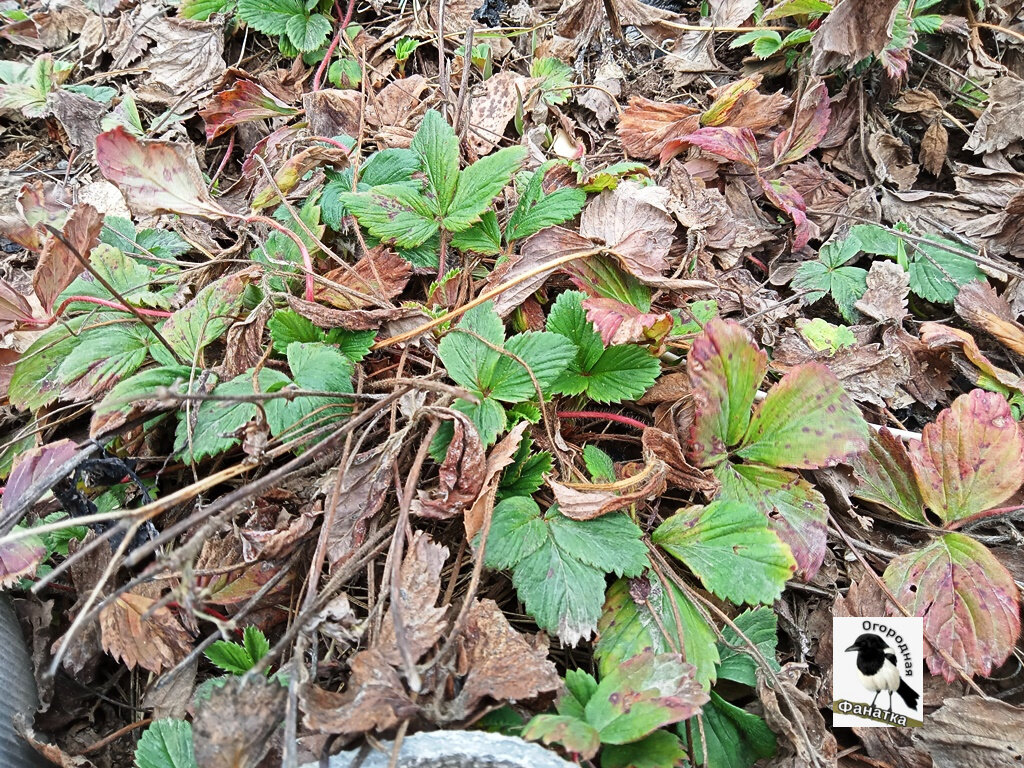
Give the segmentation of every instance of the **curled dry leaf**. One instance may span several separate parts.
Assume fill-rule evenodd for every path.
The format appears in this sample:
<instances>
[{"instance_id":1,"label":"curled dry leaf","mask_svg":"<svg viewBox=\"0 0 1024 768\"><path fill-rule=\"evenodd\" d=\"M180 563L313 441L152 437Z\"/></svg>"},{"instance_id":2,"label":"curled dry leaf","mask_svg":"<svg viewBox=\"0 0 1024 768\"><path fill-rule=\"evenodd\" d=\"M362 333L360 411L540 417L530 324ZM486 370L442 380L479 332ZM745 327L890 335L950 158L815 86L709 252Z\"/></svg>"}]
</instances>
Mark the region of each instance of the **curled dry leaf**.
<instances>
[{"instance_id":1,"label":"curled dry leaf","mask_svg":"<svg viewBox=\"0 0 1024 768\"><path fill-rule=\"evenodd\" d=\"M979 155L1006 149L1011 143L1024 139L1024 127L1020 118L1024 103L1024 80L1014 75L1007 75L993 81L988 94L988 102L984 113L979 117L965 147Z\"/></svg>"},{"instance_id":2,"label":"curled dry leaf","mask_svg":"<svg viewBox=\"0 0 1024 768\"><path fill-rule=\"evenodd\" d=\"M802 768L813 765L836 765L838 749L836 738L826 725L816 702L816 691L806 692L800 686L803 678L815 685L807 672L807 664L791 663L785 665L775 676L778 682L769 679L758 669L757 693L764 707L764 720L780 738L780 753L772 760L772 765L781 768Z\"/></svg>"},{"instance_id":3,"label":"curled dry leaf","mask_svg":"<svg viewBox=\"0 0 1024 768\"><path fill-rule=\"evenodd\" d=\"M667 256L672 243L676 224L667 211L669 191L655 186L641 187L634 182L622 182L616 189L604 192L585 208L581 216L580 235L605 245L617 255L629 272L639 277L658 278L668 267Z\"/></svg>"},{"instance_id":4,"label":"curled dry leaf","mask_svg":"<svg viewBox=\"0 0 1024 768\"><path fill-rule=\"evenodd\" d=\"M561 684L555 665L547 659L548 645L546 637L540 634L531 639L513 629L494 600L475 601L468 614L465 628L460 639L460 669L466 669L459 694L451 704L450 717L454 720L464 720L476 712L487 698L497 702L523 702L557 690Z\"/></svg>"},{"instance_id":5,"label":"curled dry leaf","mask_svg":"<svg viewBox=\"0 0 1024 768\"><path fill-rule=\"evenodd\" d=\"M666 464L658 458L650 457L640 471L634 475L612 483L588 484L566 484L551 479L547 480L562 514L574 520L590 520L623 509L645 499L660 495L666 488Z\"/></svg>"},{"instance_id":6,"label":"curled dry leaf","mask_svg":"<svg viewBox=\"0 0 1024 768\"><path fill-rule=\"evenodd\" d=\"M867 290L855 304L855 308L865 315L879 322L893 322L900 323L907 314L907 299L910 281L909 273L893 261L877 260L872 263L866 278Z\"/></svg>"},{"instance_id":7,"label":"curled dry leaf","mask_svg":"<svg viewBox=\"0 0 1024 768\"><path fill-rule=\"evenodd\" d=\"M375 246L353 265L331 270L323 275L323 282L318 281L315 293L316 300L325 301L341 310L360 309L396 297L402 293L412 273L412 264L385 246Z\"/></svg>"},{"instance_id":8,"label":"curled dry leaf","mask_svg":"<svg viewBox=\"0 0 1024 768\"><path fill-rule=\"evenodd\" d=\"M211 141L239 124L277 117L294 115L299 111L279 100L256 82L246 79L239 79L229 88L218 92L199 113L205 123L207 141Z\"/></svg>"},{"instance_id":9,"label":"curled dry leaf","mask_svg":"<svg viewBox=\"0 0 1024 768\"><path fill-rule=\"evenodd\" d=\"M914 730L913 741L929 755L929 762L936 768L960 768L967 765L988 768L1021 763L1024 759L1024 709L997 699L971 696L962 698L947 698L939 709L930 715L928 727Z\"/></svg>"},{"instance_id":10,"label":"curled dry leaf","mask_svg":"<svg viewBox=\"0 0 1024 768\"><path fill-rule=\"evenodd\" d=\"M435 409L436 414L453 422L453 435L439 471L439 484L437 488L429 491L420 490L418 500L414 503L413 512L423 517L438 519L448 519L466 511L477 498L482 487L486 470L484 449L477 429L465 414L449 409Z\"/></svg>"},{"instance_id":11,"label":"curled dry leaf","mask_svg":"<svg viewBox=\"0 0 1024 768\"><path fill-rule=\"evenodd\" d=\"M934 322L923 322L920 328L920 340L930 349L959 349L967 359L978 370L971 373L965 371L974 382L978 380L978 371L995 380L1004 386L1024 393L1024 378L996 366L982 353L973 337L965 331Z\"/></svg>"},{"instance_id":12,"label":"curled dry leaf","mask_svg":"<svg viewBox=\"0 0 1024 768\"><path fill-rule=\"evenodd\" d=\"M33 289L45 312L51 313L55 300L84 268L78 256L87 261L90 251L98 243L104 217L92 205L80 204L75 206L64 225L62 235L67 244L48 232L33 277Z\"/></svg>"},{"instance_id":13,"label":"curled dry leaf","mask_svg":"<svg viewBox=\"0 0 1024 768\"><path fill-rule=\"evenodd\" d=\"M998 296L990 284L985 281L975 281L962 287L954 301L954 309L971 326L987 332L1008 348L1020 355L1024 355L1024 326L1017 322L1008 303Z\"/></svg>"},{"instance_id":14,"label":"curled dry leaf","mask_svg":"<svg viewBox=\"0 0 1024 768\"><path fill-rule=\"evenodd\" d=\"M192 647L191 637L167 605L154 608L157 600L129 591L117 597L114 602L104 607L100 614L101 640L104 650L116 659L121 660L130 670L138 666L156 673L173 666L184 658Z\"/></svg>"},{"instance_id":15,"label":"curled dry leaf","mask_svg":"<svg viewBox=\"0 0 1024 768\"><path fill-rule=\"evenodd\" d=\"M644 449L664 463L666 468L665 477L669 485L688 490L699 491L714 496L720 487L719 481L710 470L702 470L695 467L687 461L679 441L675 436L654 427L649 427L644 430L642 441Z\"/></svg>"},{"instance_id":16,"label":"curled dry leaf","mask_svg":"<svg viewBox=\"0 0 1024 768\"><path fill-rule=\"evenodd\" d=\"M467 540L472 542L482 527L486 517L493 509L496 494L502 470L512 462L530 422L522 421L511 429L507 435L494 446L487 458L480 492L473 504L465 513L464 524Z\"/></svg>"},{"instance_id":17,"label":"curled dry leaf","mask_svg":"<svg viewBox=\"0 0 1024 768\"><path fill-rule=\"evenodd\" d=\"M880 53L889 43L892 37L892 28L899 6L898 0L843 0L824 19L812 38L813 62L815 71L822 72L841 64L849 68L869 56Z\"/></svg>"}]
</instances>

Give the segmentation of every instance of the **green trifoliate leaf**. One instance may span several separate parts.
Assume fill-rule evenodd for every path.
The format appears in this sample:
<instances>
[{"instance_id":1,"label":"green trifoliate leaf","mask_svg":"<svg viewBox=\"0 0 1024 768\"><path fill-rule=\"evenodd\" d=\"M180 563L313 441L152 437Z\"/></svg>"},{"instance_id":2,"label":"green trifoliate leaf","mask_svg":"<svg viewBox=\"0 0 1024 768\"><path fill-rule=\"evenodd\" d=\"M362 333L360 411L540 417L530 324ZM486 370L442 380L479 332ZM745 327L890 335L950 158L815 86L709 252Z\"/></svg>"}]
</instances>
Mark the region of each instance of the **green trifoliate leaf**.
<instances>
[{"instance_id":1,"label":"green trifoliate leaf","mask_svg":"<svg viewBox=\"0 0 1024 768\"><path fill-rule=\"evenodd\" d=\"M543 395L575 357L576 349L571 342L560 335L546 332L528 332L511 337L505 344L505 349L512 355L502 355L496 363L489 385L490 394L496 399L513 403L531 399L537 395L537 384ZM524 368L523 363L530 369Z\"/></svg>"},{"instance_id":2,"label":"green trifoliate leaf","mask_svg":"<svg viewBox=\"0 0 1024 768\"><path fill-rule=\"evenodd\" d=\"M390 184L378 186L367 192L341 194L339 198L349 212L355 215L360 224L382 242L395 245L401 248L414 248L424 243L438 231L438 224L421 191L413 189L406 185Z\"/></svg>"},{"instance_id":3,"label":"green trifoliate leaf","mask_svg":"<svg viewBox=\"0 0 1024 768\"><path fill-rule=\"evenodd\" d=\"M945 304L953 303L961 287L975 280L985 280L985 274L980 270L975 262L963 256L951 252L942 246L959 250L965 250L964 246L950 240L933 235L925 235L926 239L937 245L926 243L912 243L910 249L910 261L909 265L910 289L916 294L929 301Z\"/></svg>"},{"instance_id":4,"label":"green trifoliate leaf","mask_svg":"<svg viewBox=\"0 0 1024 768\"><path fill-rule=\"evenodd\" d=\"M556 190L548 194L544 194L543 187L544 174L553 163L546 163L534 172L506 226L505 239L509 243L528 237L548 227L561 224L579 214L586 200L586 193L576 188L565 188Z\"/></svg>"},{"instance_id":5,"label":"green trifoliate leaf","mask_svg":"<svg viewBox=\"0 0 1024 768\"><path fill-rule=\"evenodd\" d=\"M844 265L859 252L858 242L852 238L840 243L828 243L820 248L818 260L804 262L799 266L791 284L794 289L807 291L802 300L806 304L814 303L829 294L835 302L845 320L851 323L856 322L859 316L854 306L855 302L862 297L867 288L866 280L867 269Z\"/></svg>"},{"instance_id":6,"label":"green trifoliate leaf","mask_svg":"<svg viewBox=\"0 0 1024 768\"><path fill-rule=\"evenodd\" d=\"M700 738L695 737L700 733L697 722L692 723L691 731L694 735L695 756L699 764L716 768L751 768L757 761L774 756L776 748L776 736L761 718L727 702L712 691L709 704L703 708L704 738L707 748L707 756L705 761ZM680 723L676 730L685 743L687 737L685 725Z\"/></svg>"},{"instance_id":7,"label":"green trifoliate leaf","mask_svg":"<svg viewBox=\"0 0 1024 768\"><path fill-rule=\"evenodd\" d=\"M420 165L428 180L428 192L434 199L434 209L442 213L448 211L453 199L459 178L459 144L454 130L436 110L430 110L425 115L417 132L412 141L410 149L419 160Z\"/></svg>"},{"instance_id":8,"label":"green trifoliate leaf","mask_svg":"<svg viewBox=\"0 0 1024 768\"><path fill-rule=\"evenodd\" d=\"M316 342L324 340L324 332L306 318L291 310L277 310L267 322L267 326L271 336L271 340L275 351L281 354L285 354L291 342Z\"/></svg>"},{"instance_id":9,"label":"green trifoliate leaf","mask_svg":"<svg viewBox=\"0 0 1024 768\"><path fill-rule=\"evenodd\" d=\"M245 648L233 642L223 641L217 641L203 653L209 661L220 669L230 674L243 675L251 669L255 662Z\"/></svg>"},{"instance_id":10,"label":"green trifoliate leaf","mask_svg":"<svg viewBox=\"0 0 1024 768\"><path fill-rule=\"evenodd\" d=\"M619 745L610 744L604 747L601 754L601 768L673 768L686 758L686 753L678 737L665 730L658 730L636 742Z\"/></svg>"},{"instance_id":11,"label":"green trifoliate leaf","mask_svg":"<svg viewBox=\"0 0 1024 768\"><path fill-rule=\"evenodd\" d=\"M235 316L242 307L245 289L253 279L251 274L237 273L218 280L200 291L194 298L165 321L161 329L163 337L183 361L190 362L197 358L204 347L220 337L235 320ZM166 365L173 360L160 359Z\"/></svg>"},{"instance_id":12,"label":"green trifoliate leaf","mask_svg":"<svg viewBox=\"0 0 1024 768\"><path fill-rule=\"evenodd\" d=\"M571 92L569 86L572 86L573 69L559 59L551 57L535 59L531 64L530 76L534 78L541 78L540 88L543 100L549 104L561 104L567 101Z\"/></svg>"},{"instance_id":13,"label":"green trifoliate leaf","mask_svg":"<svg viewBox=\"0 0 1024 768\"><path fill-rule=\"evenodd\" d=\"M486 211L481 216L480 220L467 229L454 235L451 240L452 247L462 251L470 251L484 255L497 255L501 249L501 234L496 215L491 211Z\"/></svg>"},{"instance_id":14,"label":"green trifoliate leaf","mask_svg":"<svg viewBox=\"0 0 1024 768\"><path fill-rule=\"evenodd\" d=\"M490 207L494 197L511 181L512 176L525 160L527 152L526 147L508 147L482 158L464 170L459 174L456 192L450 206L444 210L443 224L447 230L458 233L465 230L478 221L482 213Z\"/></svg>"},{"instance_id":15,"label":"green trifoliate leaf","mask_svg":"<svg viewBox=\"0 0 1024 768\"><path fill-rule=\"evenodd\" d=\"M756 672L760 664L749 651L747 645L731 627L725 626L722 631L723 638L718 647L721 663L718 670L719 679L727 679L753 687L757 685ZM777 617L772 609L764 606L745 611L735 618L734 622L747 639L755 645L760 653L776 671L780 668L775 657L777 642Z\"/></svg>"},{"instance_id":16,"label":"green trifoliate leaf","mask_svg":"<svg viewBox=\"0 0 1024 768\"><path fill-rule=\"evenodd\" d=\"M191 724L183 720L169 719L161 719L153 722L142 735L136 748L134 763L137 768L198 768L194 754Z\"/></svg>"},{"instance_id":17,"label":"green trifoliate leaf","mask_svg":"<svg viewBox=\"0 0 1024 768\"><path fill-rule=\"evenodd\" d=\"M456 383L474 392L481 393L490 385L494 369L502 354L476 338L478 336L490 344L500 348L504 341L504 327L494 308L493 302L486 302L465 313L458 326L440 341L438 353L449 375ZM470 332L460 334L459 329Z\"/></svg>"},{"instance_id":18,"label":"green trifoliate leaf","mask_svg":"<svg viewBox=\"0 0 1024 768\"><path fill-rule=\"evenodd\" d=\"M661 525L653 534L654 542L687 565L706 587L717 596L738 603L770 603L777 599L796 568L796 563L789 549L767 525L767 519L752 506L731 501L718 500L705 507L695 507L680 511Z\"/></svg>"},{"instance_id":19,"label":"green trifoliate leaf","mask_svg":"<svg viewBox=\"0 0 1024 768\"><path fill-rule=\"evenodd\" d=\"M307 16L306 10L300 0L238 0L238 15L246 24L257 31L270 35L283 35L287 33L288 22L293 18Z\"/></svg>"}]
</instances>

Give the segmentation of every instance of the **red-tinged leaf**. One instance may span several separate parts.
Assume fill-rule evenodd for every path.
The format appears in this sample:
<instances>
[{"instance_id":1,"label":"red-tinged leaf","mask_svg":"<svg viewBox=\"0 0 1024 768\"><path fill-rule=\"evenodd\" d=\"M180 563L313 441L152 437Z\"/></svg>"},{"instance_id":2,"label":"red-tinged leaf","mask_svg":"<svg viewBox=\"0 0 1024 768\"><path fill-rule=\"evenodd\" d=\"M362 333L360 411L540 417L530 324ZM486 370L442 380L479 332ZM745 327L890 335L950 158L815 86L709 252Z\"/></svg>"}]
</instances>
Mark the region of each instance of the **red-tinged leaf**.
<instances>
[{"instance_id":1,"label":"red-tinged leaf","mask_svg":"<svg viewBox=\"0 0 1024 768\"><path fill-rule=\"evenodd\" d=\"M751 410L757 390L767 371L767 355L756 346L749 332L738 323L715 318L710 321L694 342L687 361L688 371L693 387L696 408L689 449L691 459L700 467L714 466L725 457L727 449L740 441L748 428Z\"/></svg>"},{"instance_id":2,"label":"red-tinged leaf","mask_svg":"<svg viewBox=\"0 0 1024 768\"><path fill-rule=\"evenodd\" d=\"M944 650L970 676L977 674L988 675L1010 656L1020 633L1019 592L1012 576L987 548L967 536L951 533L939 538L922 550L895 558L886 569L884 579L896 598L914 615L924 617L925 636L928 640L927 661L930 671L951 682L958 677L957 670L940 656L936 649Z\"/></svg>"},{"instance_id":3,"label":"red-tinged leaf","mask_svg":"<svg viewBox=\"0 0 1024 768\"><path fill-rule=\"evenodd\" d=\"M9 283L0 278L0 323L20 323L33 319L33 312L27 298L14 289Z\"/></svg>"},{"instance_id":4,"label":"red-tinged leaf","mask_svg":"<svg viewBox=\"0 0 1024 768\"><path fill-rule=\"evenodd\" d=\"M5 236L29 250L38 251L43 247L45 229L39 225L47 224L60 229L68 216L68 201L66 191L62 186L37 180L22 186L19 192L16 203L17 214L10 216L0 214L0 230Z\"/></svg>"},{"instance_id":5,"label":"red-tinged leaf","mask_svg":"<svg viewBox=\"0 0 1024 768\"><path fill-rule=\"evenodd\" d=\"M835 375L823 364L807 363L790 370L777 385L773 387L751 420L743 445L736 454L744 459L779 467L810 469L833 465L845 461L868 447L868 427L856 405L845 392Z\"/></svg>"},{"instance_id":6,"label":"red-tinged leaf","mask_svg":"<svg viewBox=\"0 0 1024 768\"><path fill-rule=\"evenodd\" d=\"M0 545L0 589L7 589L18 584L21 579L29 577L33 575L46 556L46 548L41 538L35 535L5 543Z\"/></svg>"},{"instance_id":7,"label":"red-tinged leaf","mask_svg":"<svg viewBox=\"0 0 1024 768\"><path fill-rule=\"evenodd\" d=\"M33 276L33 288L44 310L48 313L52 311L54 302L60 294L84 269L82 263L72 250L63 241L48 233ZM79 204L73 210L63 228L63 237L78 253L86 261L91 250L98 243L104 217L97 209L88 204Z\"/></svg>"},{"instance_id":8,"label":"red-tinged leaf","mask_svg":"<svg viewBox=\"0 0 1024 768\"><path fill-rule=\"evenodd\" d=\"M191 637L168 607L164 606L154 608L156 601L151 598L127 591L100 612L101 643L105 651L132 670L137 666L158 673L182 660L191 648ZM150 611L148 617L142 618Z\"/></svg>"},{"instance_id":9,"label":"red-tinged leaf","mask_svg":"<svg viewBox=\"0 0 1024 768\"><path fill-rule=\"evenodd\" d=\"M709 152L754 169L759 166L759 152L754 134L749 128L713 127L703 127L681 139Z\"/></svg>"},{"instance_id":10,"label":"red-tinged leaf","mask_svg":"<svg viewBox=\"0 0 1024 768\"><path fill-rule=\"evenodd\" d=\"M217 93L208 105L199 111L205 122L207 141L211 141L238 124L276 117L294 115L299 111L276 98L260 85L250 80L240 79L230 88Z\"/></svg>"},{"instance_id":11,"label":"red-tinged leaf","mask_svg":"<svg viewBox=\"0 0 1024 768\"><path fill-rule=\"evenodd\" d=\"M752 464L734 465L726 461L714 471L722 484L721 497L751 504L768 516L769 526L790 549L797 564L796 578L806 582L811 580L820 568L825 556L827 537L827 507L823 496L805 480L794 472Z\"/></svg>"},{"instance_id":12,"label":"red-tinged leaf","mask_svg":"<svg viewBox=\"0 0 1024 768\"><path fill-rule=\"evenodd\" d=\"M923 524L928 524L924 511L924 505L910 457L902 441L894 436L888 429L883 428L877 432L872 431L869 442L869 449L855 456L850 462L858 484L853 494L858 498L879 504L895 512L906 519Z\"/></svg>"},{"instance_id":13,"label":"red-tinged leaf","mask_svg":"<svg viewBox=\"0 0 1024 768\"><path fill-rule=\"evenodd\" d=\"M597 297L585 299L582 304L587 313L587 320L594 324L605 345L617 345L641 342L659 344L667 337L673 325L672 316L668 313L644 313L632 305L612 298Z\"/></svg>"},{"instance_id":14,"label":"red-tinged leaf","mask_svg":"<svg viewBox=\"0 0 1024 768\"><path fill-rule=\"evenodd\" d=\"M428 490L421 489L413 506L414 513L424 517L439 519L447 519L467 511L475 501L483 485L486 466L484 448L477 428L463 413L450 409L437 409L436 413L453 422L453 434L444 460L440 468L437 488Z\"/></svg>"},{"instance_id":15,"label":"red-tinged leaf","mask_svg":"<svg viewBox=\"0 0 1024 768\"><path fill-rule=\"evenodd\" d=\"M588 760L596 755L601 743L600 735L595 728L579 718L571 716L545 714L534 717L523 730L522 738L532 741L539 741L545 745L560 744L567 750L579 756L580 759Z\"/></svg>"},{"instance_id":16,"label":"red-tinged leaf","mask_svg":"<svg viewBox=\"0 0 1024 768\"><path fill-rule=\"evenodd\" d=\"M217 605L235 605L247 602L280 571L282 565L269 562L258 562L238 573L233 572L208 595L204 595L204 602ZM294 579L294 573L290 571L269 594L268 598L287 590Z\"/></svg>"},{"instance_id":17,"label":"red-tinged leaf","mask_svg":"<svg viewBox=\"0 0 1024 768\"><path fill-rule=\"evenodd\" d=\"M806 245L811 235L811 228L806 213L806 204L802 195L787 183L781 180L766 180L759 178L763 190L770 201L778 208L786 213L794 222L793 250L799 250Z\"/></svg>"},{"instance_id":18,"label":"red-tinged leaf","mask_svg":"<svg viewBox=\"0 0 1024 768\"><path fill-rule=\"evenodd\" d=\"M1011 414L1009 405L1002 395L977 389L959 397L930 424L925 426L921 441L910 442L909 452L924 502L948 527L992 508L1009 498L1024 483L1024 436Z\"/></svg>"},{"instance_id":19,"label":"red-tinged leaf","mask_svg":"<svg viewBox=\"0 0 1024 768\"><path fill-rule=\"evenodd\" d=\"M791 99L780 92L768 95L761 94L756 89L761 84L762 76L757 74L709 91L707 95L715 100L701 116L701 126L720 126L727 125L734 128L749 128L755 132L762 131L777 124L782 115L791 103Z\"/></svg>"},{"instance_id":20,"label":"red-tinged leaf","mask_svg":"<svg viewBox=\"0 0 1024 768\"><path fill-rule=\"evenodd\" d=\"M602 744L621 744L635 741L663 726L687 719L698 713L710 698L694 676L695 668L676 654L655 654L651 651L646 651L621 664L603 679L585 707L586 721L599 732Z\"/></svg>"},{"instance_id":21,"label":"red-tinged leaf","mask_svg":"<svg viewBox=\"0 0 1024 768\"><path fill-rule=\"evenodd\" d=\"M63 439L41 446L32 448L24 453L18 458L8 479L2 499L3 512L9 512L13 504L17 502L35 482L54 474L75 456L79 447L72 440ZM55 482L60 476L53 478Z\"/></svg>"},{"instance_id":22,"label":"red-tinged leaf","mask_svg":"<svg viewBox=\"0 0 1024 768\"><path fill-rule=\"evenodd\" d=\"M303 176L314 168L329 164L340 170L348 165L349 156L347 151L339 148L316 145L299 152L287 160L274 175L274 184L267 182L254 196L251 206L254 210L260 210L281 201L278 192L287 193L294 189Z\"/></svg>"},{"instance_id":23,"label":"red-tinged leaf","mask_svg":"<svg viewBox=\"0 0 1024 768\"><path fill-rule=\"evenodd\" d=\"M792 125L780 133L773 145L776 166L794 163L804 157L817 147L826 134L830 118L830 102L827 88L823 82L819 82L805 93L800 102Z\"/></svg>"},{"instance_id":24,"label":"red-tinged leaf","mask_svg":"<svg viewBox=\"0 0 1024 768\"><path fill-rule=\"evenodd\" d=\"M391 299L401 294L412 274L412 264L384 245L371 248L356 264L329 271L323 275L323 284L318 282L314 297L343 310L358 309L375 304L383 299Z\"/></svg>"},{"instance_id":25,"label":"red-tinged leaf","mask_svg":"<svg viewBox=\"0 0 1024 768\"><path fill-rule=\"evenodd\" d=\"M145 141L135 138L119 125L116 129L100 134L96 139L96 161L102 174L123 192L128 204L137 215L161 213L173 213L209 218L221 218L227 214L209 195L193 150L190 146L162 141Z\"/></svg>"},{"instance_id":26,"label":"red-tinged leaf","mask_svg":"<svg viewBox=\"0 0 1024 768\"><path fill-rule=\"evenodd\" d=\"M686 135L699 128L700 113L698 109L686 105L657 102L641 97L633 97L621 116L618 131L623 147L633 156L647 159L651 159L661 156L665 150L665 143Z\"/></svg>"}]
</instances>

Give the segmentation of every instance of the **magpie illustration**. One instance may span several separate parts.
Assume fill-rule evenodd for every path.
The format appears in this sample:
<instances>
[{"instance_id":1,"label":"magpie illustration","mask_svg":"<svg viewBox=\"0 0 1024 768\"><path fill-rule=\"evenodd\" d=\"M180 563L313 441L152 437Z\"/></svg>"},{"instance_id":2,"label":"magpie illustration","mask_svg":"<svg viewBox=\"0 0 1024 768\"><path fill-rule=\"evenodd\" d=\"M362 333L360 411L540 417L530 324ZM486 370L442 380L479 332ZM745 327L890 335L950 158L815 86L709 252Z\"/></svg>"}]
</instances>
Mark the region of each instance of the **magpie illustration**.
<instances>
[{"instance_id":1,"label":"magpie illustration","mask_svg":"<svg viewBox=\"0 0 1024 768\"><path fill-rule=\"evenodd\" d=\"M901 678L896 664L897 660L895 653L879 635L868 633L864 633L859 636L853 645L845 650L857 652L857 669L860 682L867 690L876 692L871 704L873 708L880 691L888 691L890 695L888 712L892 712L892 700L893 692L899 695L909 709L916 712L919 695Z\"/></svg>"}]
</instances>

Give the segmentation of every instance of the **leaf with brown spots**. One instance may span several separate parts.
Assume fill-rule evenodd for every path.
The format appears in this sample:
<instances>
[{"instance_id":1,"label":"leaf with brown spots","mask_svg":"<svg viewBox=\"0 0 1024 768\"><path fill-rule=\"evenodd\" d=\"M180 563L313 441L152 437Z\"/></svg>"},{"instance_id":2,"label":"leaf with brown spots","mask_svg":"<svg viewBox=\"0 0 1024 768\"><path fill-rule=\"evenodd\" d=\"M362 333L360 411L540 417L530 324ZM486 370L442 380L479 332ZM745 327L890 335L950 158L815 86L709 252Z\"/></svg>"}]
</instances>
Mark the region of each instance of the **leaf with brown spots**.
<instances>
[{"instance_id":1,"label":"leaf with brown spots","mask_svg":"<svg viewBox=\"0 0 1024 768\"><path fill-rule=\"evenodd\" d=\"M158 674L162 669L171 667L183 659L191 649L191 638L167 605L154 608L156 600L130 591L121 595L111 604L102 609L100 614L101 640L104 650L116 659L121 660L130 670L138 666Z\"/></svg>"},{"instance_id":2,"label":"leaf with brown spots","mask_svg":"<svg viewBox=\"0 0 1024 768\"><path fill-rule=\"evenodd\" d=\"M318 283L315 294L316 298L342 310L359 309L375 304L379 306L379 300L392 299L402 293L412 273L412 264L384 245L373 248L353 265L330 270L323 275L323 283Z\"/></svg>"},{"instance_id":3,"label":"leaf with brown spots","mask_svg":"<svg viewBox=\"0 0 1024 768\"><path fill-rule=\"evenodd\" d=\"M199 113L205 123L206 137L208 142L227 132L236 125L249 122L277 117L294 115L299 111L280 101L257 83L246 79L239 79L231 88L218 92Z\"/></svg>"},{"instance_id":4,"label":"leaf with brown spots","mask_svg":"<svg viewBox=\"0 0 1024 768\"><path fill-rule=\"evenodd\" d=\"M977 516L1009 498L1024 483L1024 435L1012 416L1009 405L1002 395L976 389L959 397L931 423L924 427L921 440L909 443L909 453L924 503L948 528Z\"/></svg>"},{"instance_id":5,"label":"leaf with brown spots","mask_svg":"<svg viewBox=\"0 0 1024 768\"><path fill-rule=\"evenodd\" d=\"M790 370L772 389L752 418L746 435L737 455L748 461L759 462L778 467L809 469L831 466L846 460L868 447L868 428L858 408L845 392L833 373L823 364L809 363Z\"/></svg>"},{"instance_id":6,"label":"leaf with brown spots","mask_svg":"<svg viewBox=\"0 0 1024 768\"><path fill-rule=\"evenodd\" d=\"M858 484L852 495L857 497L881 505L895 512L906 519L923 524L928 524L924 512L924 502L920 493L910 457L902 441L894 436L888 429L883 428L872 433L869 443L869 450L859 454L850 461Z\"/></svg>"},{"instance_id":7,"label":"leaf with brown spots","mask_svg":"<svg viewBox=\"0 0 1024 768\"><path fill-rule=\"evenodd\" d=\"M922 550L892 559L884 574L885 582L898 600L914 615L924 617L927 662L931 672L951 682L958 676L957 669L941 657L935 646L947 652L955 664L971 676L978 673L988 675L1010 656L1020 632L1019 592L1011 574L985 547L966 535L950 533L937 539ZM890 615L896 615L895 609L890 608Z\"/></svg>"}]
</instances>

